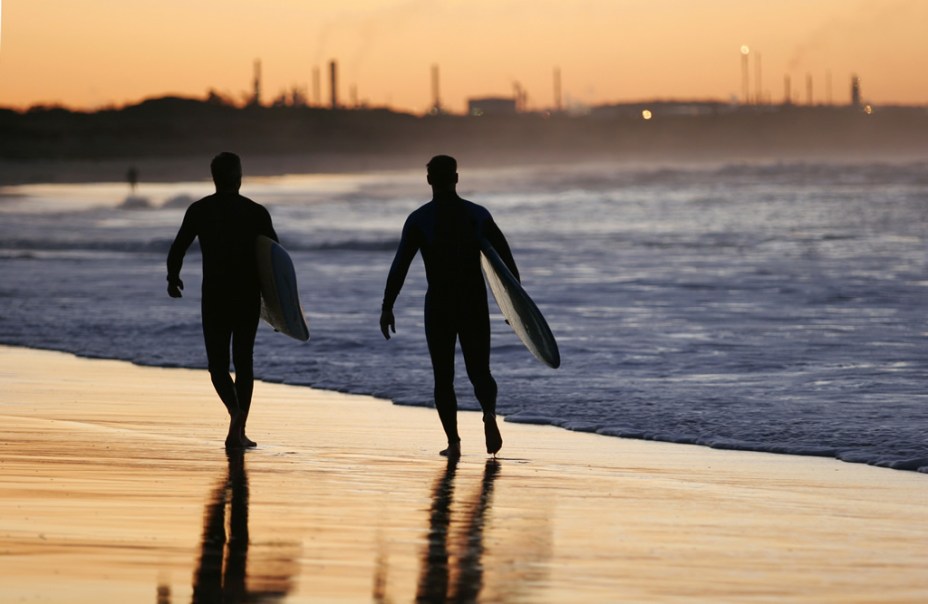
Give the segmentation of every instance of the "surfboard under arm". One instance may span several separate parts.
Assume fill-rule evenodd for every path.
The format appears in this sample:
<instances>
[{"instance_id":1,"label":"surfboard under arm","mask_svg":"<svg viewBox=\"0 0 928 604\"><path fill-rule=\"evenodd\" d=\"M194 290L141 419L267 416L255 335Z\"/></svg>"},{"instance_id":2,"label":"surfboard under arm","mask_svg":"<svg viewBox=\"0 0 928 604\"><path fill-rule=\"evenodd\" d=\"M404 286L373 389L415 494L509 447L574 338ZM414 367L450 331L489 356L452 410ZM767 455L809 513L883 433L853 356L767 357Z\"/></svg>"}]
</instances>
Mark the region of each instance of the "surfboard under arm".
<instances>
[{"instance_id":1,"label":"surfboard under arm","mask_svg":"<svg viewBox=\"0 0 928 604\"><path fill-rule=\"evenodd\" d=\"M309 332L299 298L295 271L289 255L283 247L264 235L257 237L256 248L259 280L261 288L261 317L277 331L301 341L309 340Z\"/></svg>"},{"instance_id":2,"label":"surfboard under arm","mask_svg":"<svg viewBox=\"0 0 928 604\"><path fill-rule=\"evenodd\" d=\"M502 313L516 334L530 352L540 361L552 368L557 368L560 364L560 357L557 343L544 317L534 302L508 268L490 243L484 239L481 243L481 262L486 279Z\"/></svg>"}]
</instances>

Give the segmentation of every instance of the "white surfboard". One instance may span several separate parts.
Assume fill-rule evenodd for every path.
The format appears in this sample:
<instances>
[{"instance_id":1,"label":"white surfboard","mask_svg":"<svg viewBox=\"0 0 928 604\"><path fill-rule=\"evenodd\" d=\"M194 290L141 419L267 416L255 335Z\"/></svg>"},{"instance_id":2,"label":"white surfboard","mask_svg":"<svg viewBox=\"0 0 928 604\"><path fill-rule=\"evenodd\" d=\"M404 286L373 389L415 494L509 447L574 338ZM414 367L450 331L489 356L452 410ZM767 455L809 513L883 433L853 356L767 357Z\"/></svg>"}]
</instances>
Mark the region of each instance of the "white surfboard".
<instances>
[{"instance_id":1,"label":"white surfboard","mask_svg":"<svg viewBox=\"0 0 928 604\"><path fill-rule=\"evenodd\" d=\"M309 332L299 298L295 271L289 255L283 247L268 237L259 235L256 241L256 253L261 291L261 317L277 331L301 341L309 340Z\"/></svg>"},{"instance_id":2,"label":"white surfboard","mask_svg":"<svg viewBox=\"0 0 928 604\"><path fill-rule=\"evenodd\" d=\"M552 368L560 367L560 358L557 343L545 319L535 304L502 260L497 252L487 240L481 240L481 263L486 279L502 313L516 334L530 352L540 361Z\"/></svg>"}]
</instances>

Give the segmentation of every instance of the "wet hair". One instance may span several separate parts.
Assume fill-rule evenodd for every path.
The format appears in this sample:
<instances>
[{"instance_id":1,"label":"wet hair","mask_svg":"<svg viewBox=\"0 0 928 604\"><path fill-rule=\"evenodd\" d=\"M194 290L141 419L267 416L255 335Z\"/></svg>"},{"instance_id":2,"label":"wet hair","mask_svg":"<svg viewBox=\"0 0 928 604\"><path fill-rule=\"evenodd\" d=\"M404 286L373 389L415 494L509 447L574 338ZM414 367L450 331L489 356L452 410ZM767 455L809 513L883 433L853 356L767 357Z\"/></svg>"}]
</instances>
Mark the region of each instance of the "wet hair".
<instances>
[{"instance_id":1,"label":"wet hair","mask_svg":"<svg viewBox=\"0 0 928 604\"><path fill-rule=\"evenodd\" d=\"M456 182L457 172L457 162L453 157L445 155L436 155L427 164L428 175L432 183L437 184L447 184Z\"/></svg>"},{"instance_id":2,"label":"wet hair","mask_svg":"<svg viewBox=\"0 0 928 604\"><path fill-rule=\"evenodd\" d=\"M211 171L213 180L216 186L217 190L231 190L238 191L241 185L242 172L241 161L238 155L228 152L222 152L214 157L211 163Z\"/></svg>"}]
</instances>

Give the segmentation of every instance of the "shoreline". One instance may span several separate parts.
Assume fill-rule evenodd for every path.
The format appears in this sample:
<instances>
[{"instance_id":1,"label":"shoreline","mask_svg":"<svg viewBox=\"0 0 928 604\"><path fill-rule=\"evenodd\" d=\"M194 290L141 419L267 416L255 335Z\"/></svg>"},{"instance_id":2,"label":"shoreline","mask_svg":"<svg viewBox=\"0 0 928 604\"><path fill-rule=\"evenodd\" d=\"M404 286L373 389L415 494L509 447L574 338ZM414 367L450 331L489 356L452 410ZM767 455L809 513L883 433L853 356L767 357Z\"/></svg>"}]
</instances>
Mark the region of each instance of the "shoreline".
<instances>
[{"instance_id":1,"label":"shoreline","mask_svg":"<svg viewBox=\"0 0 928 604\"><path fill-rule=\"evenodd\" d=\"M570 433L595 435L605 438L657 443L669 445L698 447L711 450L805 458L827 459L841 463L866 466L884 471L893 471L928 475L928 458L914 458L884 463L873 463L864 458L843 458L840 451L827 448L806 447L800 452L783 447L751 448L749 443L740 444L733 441L719 438L709 442L700 442L696 440L676 440L653 438L638 431L619 432L615 431L598 431L570 428L559 425L549 418L540 418L531 414L511 419L499 414L503 425L513 425L546 427ZM173 369L192 371L206 371L205 368L193 368L175 364L152 364L104 356L88 356L61 349L0 343L0 351L4 348L41 351L71 355L79 359L124 362L140 368ZM431 405L416 405L395 401L365 392L356 392L349 389L324 388L292 382L268 380L256 377L256 381L271 385L284 385L343 396L371 397L395 407L434 410ZM461 409L461 413L478 413L474 411Z\"/></svg>"},{"instance_id":2,"label":"shoreline","mask_svg":"<svg viewBox=\"0 0 928 604\"><path fill-rule=\"evenodd\" d=\"M191 594L230 589L296 603L320 597L348 601L408 601L419 595L473 596L483 601L634 601L915 602L928 598L926 502L928 483L922 475L820 458L731 451L577 433L554 427L504 422L501 458L494 463L481 453L482 431L477 412L460 413L465 456L453 467L436 454L444 441L434 410L396 405L380 399L257 382L250 431L260 447L228 460L221 446L225 417L204 370L137 366L125 361L88 360L66 353L0 346L0 553L4 558L0 589L12 599L92 601L109 598L131 601L158 596L160 602L189 601Z\"/></svg>"},{"instance_id":3,"label":"shoreline","mask_svg":"<svg viewBox=\"0 0 928 604\"><path fill-rule=\"evenodd\" d=\"M133 166L139 171L139 184L167 184L179 182L200 182L211 184L207 168L212 157L207 153L177 158L163 157L76 159L40 159L14 160L0 158L0 188L30 185L68 185L126 183L126 171ZM808 153L802 154L741 156L734 154L688 158L673 156L660 157L646 156L581 156L566 158L550 155L513 159L504 162L482 159L476 154L462 154L468 167L475 170L501 168L511 169L571 165L613 165L618 169L650 166L654 168L713 169L731 165L828 164L853 166L876 163L901 164L921 164L928 161L928 153L913 152L879 157L865 155ZM253 155L244 157L246 178L274 178L295 175L340 175L403 171L418 168L428 158L420 153L384 157L375 155L345 156L318 154Z\"/></svg>"}]
</instances>

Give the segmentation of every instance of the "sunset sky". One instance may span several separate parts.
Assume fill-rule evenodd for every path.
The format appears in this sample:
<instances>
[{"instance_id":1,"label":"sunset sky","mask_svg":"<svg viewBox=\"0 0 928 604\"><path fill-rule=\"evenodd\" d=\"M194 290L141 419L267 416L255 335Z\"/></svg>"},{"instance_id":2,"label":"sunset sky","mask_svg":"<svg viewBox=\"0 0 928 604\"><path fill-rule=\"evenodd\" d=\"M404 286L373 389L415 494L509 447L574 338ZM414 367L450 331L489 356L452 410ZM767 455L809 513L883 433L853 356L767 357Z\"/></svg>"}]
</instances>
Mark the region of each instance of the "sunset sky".
<instances>
[{"instance_id":1,"label":"sunset sky","mask_svg":"<svg viewBox=\"0 0 928 604\"><path fill-rule=\"evenodd\" d=\"M553 70L560 69L564 104L579 105L662 98L728 100L742 96L742 45L749 46L749 88L756 95L759 54L762 96L779 103L784 97L784 78L789 75L794 99L805 103L810 75L814 102L827 101L829 73L833 102L848 103L851 75L860 75L864 99L873 103L928 104L928 34L928 0L0 0L0 106L22 108L37 104L61 104L83 110L137 102L145 98L172 94L202 98L210 88L241 101L250 90L255 59L261 59L265 102L296 85L312 96L312 68L322 70L322 100L328 100L327 63L336 59L340 73L339 99L347 104L353 85L361 102L423 113L431 104L431 65L439 65L441 99L446 109L463 111L468 97L490 95L511 96L516 81L527 91L529 108L550 108L554 103Z\"/></svg>"}]
</instances>

